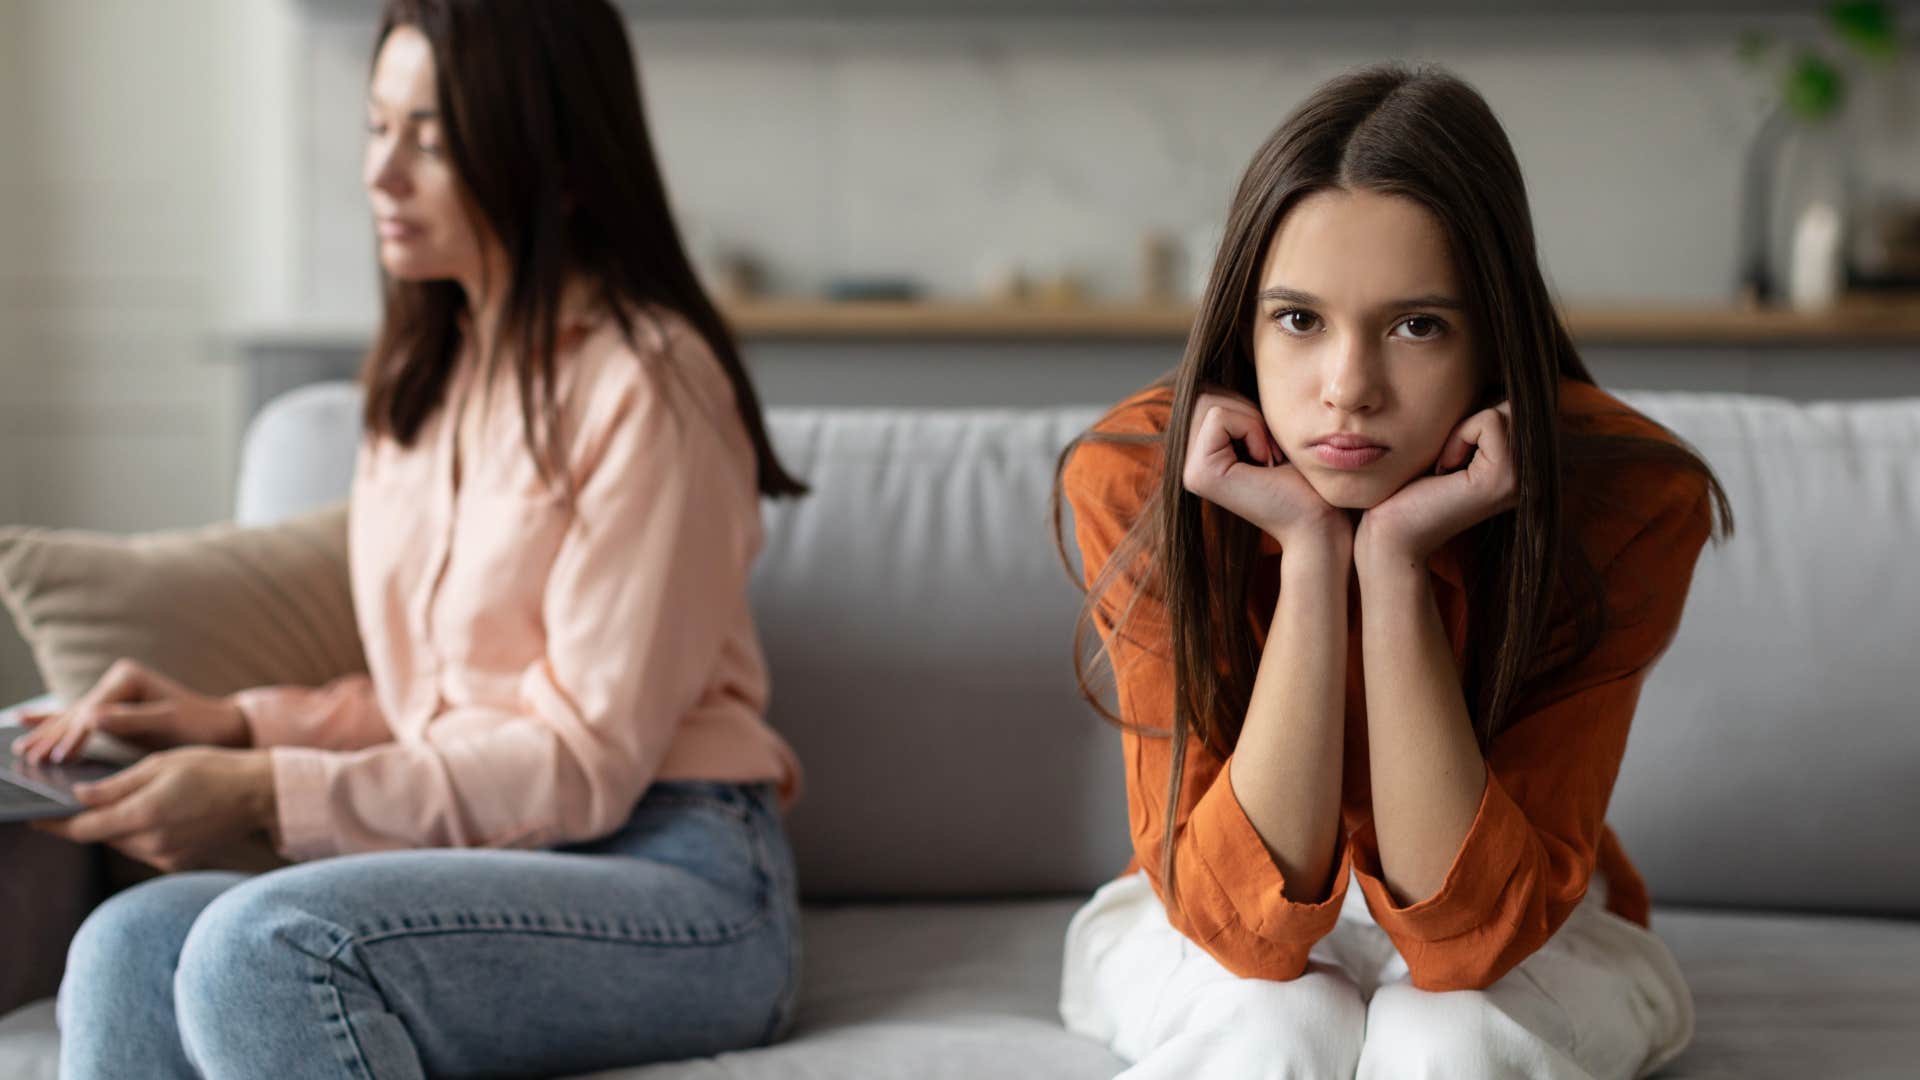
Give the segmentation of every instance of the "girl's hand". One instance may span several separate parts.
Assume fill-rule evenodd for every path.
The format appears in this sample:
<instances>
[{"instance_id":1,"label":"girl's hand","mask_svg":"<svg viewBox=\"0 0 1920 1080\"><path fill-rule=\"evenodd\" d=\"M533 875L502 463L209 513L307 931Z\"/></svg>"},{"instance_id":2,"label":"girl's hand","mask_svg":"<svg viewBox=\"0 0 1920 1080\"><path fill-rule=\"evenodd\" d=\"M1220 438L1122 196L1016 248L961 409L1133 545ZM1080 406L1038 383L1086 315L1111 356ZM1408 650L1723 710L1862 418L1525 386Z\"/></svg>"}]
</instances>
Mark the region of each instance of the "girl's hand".
<instances>
[{"instance_id":1,"label":"girl's hand","mask_svg":"<svg viewBox=\"0 0 1920 1080\"><path fill-rule=\"evenodd\" d=\"M275 824L276 804L270 758L266 751L191 747L156 753L98 782L76 786L75 793L88 809L66 820L32 822L34 828L80 843L103 842L164 872L219 865L234 848Z\"/></svg>"},{"instance_id":2,"label":"girl's hand","mask_svg":"<svg viewBox=\"0 0 1920 1080\"><path fill-rule=\"evenodd\" d=\"M237 707L226 700L196 693L130 659L118 660L89 692L67 709L53 712L23 712L18 720L31 731L14 741L13 752L28 763L63 762L74 756L93 732L101 732L149 750L196 744L242 748L251 742L244 718Z\"/></svg>"},{"instance_id":3,"label":"girl's hand","mask_svg":"<svg viewBox=\"0 0 1920 1080\"><path fill-rule=\"evenodd\" d=\"M1433 552L1464 530L1517 505L1517 482L1509 447L1510 401L1467 416L1451 433L1435 465L1436 475L1417 478L1363 514L1355 537L1355 563L1424 565Z\"/></svg>"},{"instance_id":4,"label":"girl's hand","mask_svg":"<svg viewBox=\"0 0 1920 1080\"><path fill-rule=\"evenodd\" d=\"M1326 503L1298 469L1285 459L1255 403L1225 390L1204 390L1196 400L1182 477L1184 489L1228 510L1262 529L1285 549L1293 541L1335 526L1347 527L1347 516ZM1252 462L1241 460L1241 445Z\"/></svg>"}]
</instances>

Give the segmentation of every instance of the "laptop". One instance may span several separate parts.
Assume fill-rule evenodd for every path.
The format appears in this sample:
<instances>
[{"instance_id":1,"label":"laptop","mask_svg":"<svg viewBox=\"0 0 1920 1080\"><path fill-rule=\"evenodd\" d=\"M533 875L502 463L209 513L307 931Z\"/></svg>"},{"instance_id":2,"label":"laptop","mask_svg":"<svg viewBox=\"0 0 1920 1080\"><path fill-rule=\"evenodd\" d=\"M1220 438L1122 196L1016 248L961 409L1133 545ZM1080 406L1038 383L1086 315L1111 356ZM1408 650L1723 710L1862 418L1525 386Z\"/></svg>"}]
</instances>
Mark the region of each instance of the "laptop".
<instances>
[{"instance_id":1,"label":"laptop","mask_svg":"<svg viewBox=\"0 0 1920 1080\"><path fill-rule=\"evenodd\" d=\"M73 785L99 780L116 772L124 765L84 759L60 764L33 765L18 760L11 750L12 742L26 731L22 726L0 725L0 823L72 816L84 807L72 794Z\"/></svg>"}]
</instances>

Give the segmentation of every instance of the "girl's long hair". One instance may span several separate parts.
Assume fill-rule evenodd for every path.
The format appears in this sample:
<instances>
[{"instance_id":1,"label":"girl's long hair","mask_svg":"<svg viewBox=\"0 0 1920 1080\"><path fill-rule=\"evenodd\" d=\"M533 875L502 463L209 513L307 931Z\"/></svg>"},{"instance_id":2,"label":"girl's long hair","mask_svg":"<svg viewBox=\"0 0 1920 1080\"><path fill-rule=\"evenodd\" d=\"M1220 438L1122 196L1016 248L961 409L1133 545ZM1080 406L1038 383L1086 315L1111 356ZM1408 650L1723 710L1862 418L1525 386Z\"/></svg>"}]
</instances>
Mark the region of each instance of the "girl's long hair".
<instances>
[{"instance_id":1,"label":"girl's long hair","mask_svg":"<svg viewBox=\"0 0 1920 1080\"><path fill-rule=\"evenodd\" d=\"M800 495L807 489L781 466L770 443L760 402L725 322L697 280L672 217L644 119L637 72L624 24L608 0L387 0L374 52L399 25L417 27L431 44L446 152L465 190L471 218L498 239L508 260L505 306L493 339L507 344L519 393L525 442L544 481L570 483L559 439L554 360L564 288L575 275L590 282L631 342L635 314L658 308L678 314L704 339L732 383L738 410L757 453L757 487L768 496ZM453 281L404 282L383 273L384 317L362 371L366 430L409 446L442 403L458 352L464 293Z\"/></svg>"},{"instance_id":2,"label":"girl's long hair","mask_svg":"<svg viewBox=\"0 0 1920 1080\"><path fill-rule=\"evenodd\" d=\"M1259 273L1267 247L1289 209L1314 192L1362 190L1412 199L1431 213L1445 229L1490 384L1475 411L1509 399L1519 506L1478 525L1465 572L1477 617L1470 618L1462 682L1482 751L1512 720L1531 687L1543 685L1591 654L1608 627L1599 573L1564 524L1570 495L1584 512L1605 512L1598 486L1579 479L1625 464L1661 464L1703 476L1710 489L1722 539L1732 531L1731 508L1706 462L1681 440L1572 429L1558 420L1558 380L1594 383L1553 303L1539 266L1521 171L1503 130L1476 90L1440 68L1389 63L1355 69L1322 85L1262 145L1242 178L1230 206L1219 250L1179 366L1157 385L1172 392L1171 421L1160 436L1087 431L1065 448L1056 467L1053 500L1055 542L1069 568L1060 520L1061 474L1081 442L1160 443L1161 469L1155 493L1090 584L1075 635L1075 668L1081 691L1104 718L1141 735L1172 738L1172 757L1160 875L1172 897L1174 841L1189 737L1224 757L1235 748L1250 699L1260 653L1246 603L1258 529L1186 491L1181 480L1195 401L1205 384L1216 384L1258 401L1252 338ZM1168 730L1128 723L1102 705L1091 678L1086 632L1106 595L1125 579L1135 590L1118 605L1118 636L1142 595L1165 606L1174 673L1174 712ZM1571 621L1571 639L1548 647L1547 630L1562 618ZM1558 611L1554 598L1563 590L1571 610Z\"/></svg>"}]
</instances>

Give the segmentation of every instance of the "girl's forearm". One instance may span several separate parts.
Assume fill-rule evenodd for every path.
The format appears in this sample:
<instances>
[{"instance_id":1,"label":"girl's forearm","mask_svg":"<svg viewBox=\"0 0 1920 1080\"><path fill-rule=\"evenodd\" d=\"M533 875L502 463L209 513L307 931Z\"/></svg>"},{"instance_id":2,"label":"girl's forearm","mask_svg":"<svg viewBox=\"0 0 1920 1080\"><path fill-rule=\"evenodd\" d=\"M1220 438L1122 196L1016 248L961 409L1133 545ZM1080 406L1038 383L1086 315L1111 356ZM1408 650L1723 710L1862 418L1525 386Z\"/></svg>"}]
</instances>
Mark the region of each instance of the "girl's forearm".
<instances>
[{"instance_id":1,"label":"girl's forearm","mask_svg":"<svg viewBox=\"0 0 1920 1080\"><path fill-rule=\"evenodd\" d=\"M1348 628L1348 588L1352 561L1350 540L1336 539L1290 547L1283 555L1279 596L1230 770L1233 793L1284 876L1286 897L1297 902L1320 902L1328 896L1340 827Z\"/></svg>"},{"instance_id":2,"label":"girl's forearm","mask_svg":"<svg viewBox=\"0 0 1920 1080\"><path fill-rule=\"evenodd\" d=\"M1397 904L1411 905L1437 893L1476 816L1485 789L1485 765L1477 745L1452 651L1425 566L1402 563L1379 567L1360 565L1362 640L1373 814L1383 877Z\"/></svg>"}]
</instances>

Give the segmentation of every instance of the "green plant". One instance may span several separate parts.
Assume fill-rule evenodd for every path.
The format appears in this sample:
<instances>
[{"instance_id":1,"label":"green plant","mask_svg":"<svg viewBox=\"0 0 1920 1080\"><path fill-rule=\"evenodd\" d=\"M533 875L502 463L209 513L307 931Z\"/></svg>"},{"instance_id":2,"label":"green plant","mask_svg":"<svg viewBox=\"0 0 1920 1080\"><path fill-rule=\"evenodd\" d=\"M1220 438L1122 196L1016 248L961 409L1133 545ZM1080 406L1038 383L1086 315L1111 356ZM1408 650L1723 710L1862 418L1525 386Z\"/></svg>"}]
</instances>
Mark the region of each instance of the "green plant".
<instances>
[{"instance_id":1,"label":"green plant","mask_svg":"<svg viewBox=\"0 0 1920 1080\"><path fill-rule=\"evenodd\" d=\"M1779 81L1781 103L1794 117L1816 124L1834 114L1846 101L1847 79L1843 64L1824 43L1782 42L1763 30L1743 33L1736 55L1750 67L1774 70ZM1871 64L1893 64L1899 56L1900 43L1891 8L1879 0L1842 0L1827 5L1825 26L1831 35Z\"/></svg>"}]
</instances>

